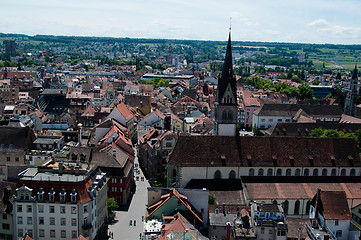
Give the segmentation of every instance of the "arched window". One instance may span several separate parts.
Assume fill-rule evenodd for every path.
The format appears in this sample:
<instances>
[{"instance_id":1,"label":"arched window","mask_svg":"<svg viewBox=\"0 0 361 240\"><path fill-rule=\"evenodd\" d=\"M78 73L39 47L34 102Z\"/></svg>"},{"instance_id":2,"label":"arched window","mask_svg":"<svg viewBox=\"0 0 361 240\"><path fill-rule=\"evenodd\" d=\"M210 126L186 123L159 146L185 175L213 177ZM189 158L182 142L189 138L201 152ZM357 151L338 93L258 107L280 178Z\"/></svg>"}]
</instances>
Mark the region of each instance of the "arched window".
<instances>
[{"instance_id":1,"label":"arched window","mask_svg":"<svg viewBox=\"0 0 361 240\"><path fill-rule=\"evenodd\" d=\"M228 94L226 98L226 103L229 104L230 102L230 96Z\"/></svg>"},{"instance_id":2,"label":"arched window","mask_svg":"<svg viewBox=\"0 0 361 240\"><path fill-rule=\"evenodd\" d=\"M286 172L286 176L291 176L291 169L287 169Z\"/></svg>"},{"instance_id":3,"label":"arched window","mask_svg":"<svg viewBox=\"0 0 361 240\"><path fill-rule=\"evenodd\" d=\"M346 176L346 169L341 169L341 176Z\"/></svg>"},{"instance_id":4,"label":"arched window","mask_svg":"<svg viewBox=\"0 0 361 240\"><path fill-rule=\"evenodd\" d=\"M327 169L323 169L322 172L322 176L327 176Z\"/></svg>"},{"instance_id":5,"label":"arched window","mask_svg":"<svg viewBox=\"0 0 361 240\"><path fill-rule=\"evenodd\" d=\"M233 114L231 110L229 111L228 112L228 119L231 120L233 119Z\"/></svg>"},{"instance_id":6,"label":"arched window","mask_svg":"<svg viewBox=\"0 0 361 240\"><path fill-rule=\"evenodd\" d=\"M294 215L299 215L300 206L300 202L298 199L295 203L294 211Z\"/></svg>"},{"instance_id":7,"label":"arched window","mask_svg":"<svg viewBox=\"0 0 361 240\"><path fill-rule=\"evenodd\" d=\"M173 183L175 183L177 179L177 173L176 169L173 169Z\"/></svg>"},{"instance_id":8,"label":"arched window","mask_svg":"<svg viewBox=\"0 0 361 240\"><path fill-rule=\"evenodd\" d=\"M85 155L81 154L80 157L80 161L83 162L85 161Z\"/></svg>"},{"instance_id":9,"label":"arched window","mask_svg":"<svg viewBox=\"0 0 361 240\"><path fill-rule=\"evenodd\" d=\"M351 169L350 172L350 176L355 176L355 169Z\"/></svg>"},{"instance_id":10,"label":"arched window","mask_svg":"<svg viewBox=\"0 0 361 240\"><path fill-rule=\"evenodd\" d=\"M267 171L267 176L272 176L273 175L273 171L270 167Z\"/></svg>"},{"instance_id":11,"label":"arched window","mask_svg":"<svg viewBox=\"0 0 361 240\"><path fill-rule=\"evenodd\" d=\"M214 179L221 179L221 172L218 170L217 170L214 175Z\"/></svg>"},{"instance_id":12,"label":"arched window","mask_svg":"<svg viewBox=\"0 0 361 240\"><path fill-rule=\"evenodd\" d=\"M307 169L304 169L304 176L309 176L309 169L305 168Z\"/></svg>"},{"instance_id":13,"label":"arched window","mask_svg":"<svg viewBox=\"0 0 361 240\"><path fill-rule=\"evenodd\" d=\"M227 113L225 109L222 113L222 119L227 119Z\"/></svg>"},{"instance_id":14,"label":"arched window","mask_svg":"<svg viewBox=\"0 0 361 240\"><path fill-rule=\"evenodd\" d=\"M308 200L306 204L306 210L305 214L307 214L308 216L310 209L310 200Z\"/></svg>"},{"instance_id":15,"label":"arched window","mask_svg":"<svg viewBox=\"0 0 361 240\"><path fill-rule=\"evenodd\" d=\"M277 169L277 171L276 175L278 176L282 176L282 169Z\"/></svg>"},{"instance_id":16,"label":"arched window","mask_svg":"<svg viewBox=\"0 0 361 240\"><path fill-rule=\"evenodd\" d=\"M254 176L254 169L252 168L250 169L249 170L249 176Z\"/></svg>"},{"instance_id":17,"label":"arched window","mask_svg":"<svg viewBox=\"0 0 361 240\"><path fill-rule=\"evenodd\" d=\"M286 215L288 214L289 203L288 200L285 200L283 203L283 208L285 216Z\"/></svg>"},{"instance_id":18,"label":"arched window","mask_svg":"<svg viewBox=\"0 0 361 240\"><path fill-rule=\"evenodd\" d=\"M336 169L332 169L331 174L331 176L336 176L337 172L337 170Z\"/></svg>"},{"instance_id":19,"label":"arched window","mask_svg":"<svg viewBox=\"0 0 361 240\"><path fill-rule=\"evenodd\" d=\"M318 169L313 169L313 176L318 176Z\"/></svg>"},{"instance_id":20,"label":"arched window","mask_svg":"<svg viewBox=\"0 0 361 240\"><path fill-rule=\"evenodd\" d=\"M72 155L72 160L75 161L77 160L77 154L76 156L73 152Z\"/></svg>"},{"instance_id":21,"label":"arched window","mask_svg":"<svg viewBox=\"0 0 361 240\"><path fill-rule=\"evenodd\" d=\"M300 176L301 175L300 170L301 169L296 169L295 172L295 176Z\"/></svg>"},{"instance_id":22,"label":"arched window","mask_svg":"<svg viewBox=\"0 0 361 240\"><path fill-rule=\"evenodd\" d=\"M261 167L258 171L258 176L263 176L264 174L264 172L262 168Z\"/></svg>"},{"instance_id":23,"label":"arched window","mask_svg":"<svg viewBox=\"0 0 361 240\"><path fill-rule=\"evenodd\" d=\"M235 179L236 177L236 173L233 169L232 171L230 171L229 175L229 179Z\"/></svg>"}]
</instances>

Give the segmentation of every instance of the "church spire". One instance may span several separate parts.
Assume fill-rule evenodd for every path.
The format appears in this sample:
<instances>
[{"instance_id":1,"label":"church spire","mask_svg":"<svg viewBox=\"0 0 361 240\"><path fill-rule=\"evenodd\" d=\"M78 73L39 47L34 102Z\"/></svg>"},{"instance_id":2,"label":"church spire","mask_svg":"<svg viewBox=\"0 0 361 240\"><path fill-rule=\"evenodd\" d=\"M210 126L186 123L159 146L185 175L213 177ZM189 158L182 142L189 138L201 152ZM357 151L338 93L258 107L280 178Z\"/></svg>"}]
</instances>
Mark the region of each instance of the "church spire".
<instances>
[{"instance_id":1,"label":"church spire","mask_svg":"<svg viewBox=\"0 0 361 240\"><path fill-rule=\"evenodd\" d=\"M357 79L358 77L357 64L355 64L355 66L354 70L352 74L352 79Z\"/></svg>"},{"instance_id":2,"label":"church spire","mask_svg":"<svg viewBox=\"0 0 361 240\"><path fill-rule=\"evenodd\" d=\"M236 99L236 82L234 77L233 76L233 68L232 57L231 36L231 32L229 32L229 35L227 47L226 54L223 66L222 73L222 74L218 82L218 103L221 103L224 96L224 94L228 86L230 85L234 99Z\"/></svg>"}]
</instances>

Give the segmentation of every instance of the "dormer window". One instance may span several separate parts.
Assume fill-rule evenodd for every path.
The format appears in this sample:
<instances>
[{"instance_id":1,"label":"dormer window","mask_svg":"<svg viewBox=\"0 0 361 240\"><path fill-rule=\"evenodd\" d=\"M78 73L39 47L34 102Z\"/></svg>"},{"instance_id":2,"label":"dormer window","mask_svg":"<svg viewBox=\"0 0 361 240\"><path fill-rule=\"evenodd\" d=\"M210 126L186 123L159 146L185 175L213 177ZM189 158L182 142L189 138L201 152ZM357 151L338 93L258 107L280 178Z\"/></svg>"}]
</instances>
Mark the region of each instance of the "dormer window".
<instances>
[{"instance_id":1,"label":"dormer window","mask_svg":"<svg viewBox=\"0 0 361 240\"><path fill-rule=\"evenodd\" d=\"M64 188L63 188L59 194L60 196L60 202L63 203L65 202L66 196L66 192Z\"/></svg>"},{"instance_id":2,"label":"dormer window","mask_svg":"<svg viewBox=\"0 0 361 240\"><path fill-rule=\"evenodd\" d=\"M49 194L49 200L50 202L54 202L55 200L55 193L54 188L51 188Z\"/></svg>"},{"instance_id":3,"label":"dormer window","mask_svg":"<svg viewBox=\"0 0 361 240\"><path fill-rule=\"evenodd\" d=\"M37 194L38 194L38 201L44 201L44 192L43 188L40 188Z\"/></svg>"},{"instance_id":4,"label":"dormer window","mask_svg":"<svg viewBox=\"0 0 361 240\"><path fill-rule=\"evenodd\" d=\"M77 193L75 189L74 188L70 194L71 198L71 203L76 203L77 199L76 201L77 195Z\"/></svg>"}]
</instances>

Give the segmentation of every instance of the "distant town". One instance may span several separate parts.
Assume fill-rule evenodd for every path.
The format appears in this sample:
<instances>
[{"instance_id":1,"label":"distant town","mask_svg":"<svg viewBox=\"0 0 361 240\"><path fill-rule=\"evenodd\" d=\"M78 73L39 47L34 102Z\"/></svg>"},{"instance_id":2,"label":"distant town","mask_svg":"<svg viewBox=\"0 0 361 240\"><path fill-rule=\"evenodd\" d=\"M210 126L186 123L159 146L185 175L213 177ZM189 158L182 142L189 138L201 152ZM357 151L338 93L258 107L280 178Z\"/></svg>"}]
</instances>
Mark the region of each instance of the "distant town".
<instances>
[{"instance_id":1,"label":"distant town","mask_svg":"<svg viewBox=\"0 0 361 240\"><path fill-rule=\"evenodd\" d=\"M230 240L243 239L274 240L356 240L361 238L361 110L360 71L361 45L248 42L232 41L231 30L222 42L210 41L115 38L9 34L0 33L0 180L0 239L88 239Z\"/></svg>"}]
</instances>

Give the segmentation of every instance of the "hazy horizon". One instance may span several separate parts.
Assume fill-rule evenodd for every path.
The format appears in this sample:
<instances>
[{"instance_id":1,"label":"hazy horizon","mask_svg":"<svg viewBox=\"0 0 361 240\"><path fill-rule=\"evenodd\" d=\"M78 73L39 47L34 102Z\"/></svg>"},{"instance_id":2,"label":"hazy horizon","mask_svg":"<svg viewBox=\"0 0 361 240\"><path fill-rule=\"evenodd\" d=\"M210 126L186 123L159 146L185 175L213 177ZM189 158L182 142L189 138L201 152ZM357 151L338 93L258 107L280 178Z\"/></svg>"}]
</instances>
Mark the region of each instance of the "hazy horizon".
<instances>
[{"instance_id":1,"label":"hazy horizon","mask_svg":"<svg viewBox=\"0 0 361 240\"><path fill-rule=\"evenodd\" d=\"M331 44L361 44L361 15L359 10L361 6L361 1L351 0L287 1L283 0L267 1L263 0L255 1L243 1L225 0L221 2L200 0L193 1L185 0L157 0L152 2L143 0L126 1L106 0L101 2L93 0L63 1L28 0L4 0L2 4L2 17L0 21L0 32L7 33L34 35L108 37L123 38L168 39L187 40L226 41L231 16L233 41L268 42Z\"/></svg>"}]
</instances>

